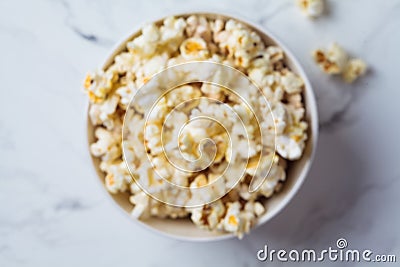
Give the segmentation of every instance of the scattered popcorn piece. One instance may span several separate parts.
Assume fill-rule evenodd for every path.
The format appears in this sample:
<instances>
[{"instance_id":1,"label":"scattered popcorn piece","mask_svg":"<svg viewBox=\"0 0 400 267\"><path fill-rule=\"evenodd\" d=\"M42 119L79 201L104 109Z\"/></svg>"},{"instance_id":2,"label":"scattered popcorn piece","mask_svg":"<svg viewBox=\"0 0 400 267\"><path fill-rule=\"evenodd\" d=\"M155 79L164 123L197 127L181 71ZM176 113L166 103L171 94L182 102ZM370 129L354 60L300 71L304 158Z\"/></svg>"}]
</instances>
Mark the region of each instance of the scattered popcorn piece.
<instances>
[{"instance_id":1,"label":"scattered popcorn piece","mask_svg":"<svg viewBox=\"0 0 400 267\"><path fill-rule=\"evenodd\" d=\"M324 10L324 0L296 0L296 1L298 5L306 15L312 18L315 18L321 15L323 15L322 14Z\"/></svg>"},{"instance_id":2,"label":"scattered popcorn piece","mask_svg":"<svg viewBox=\"0 0 400 267\"><path fill-rule=\"evenodd\" d=\"M330 74L341 74L344 81L348 83L352 83L361 76L365 74L367 67L366 63L360 59L351 59L344 50L344 49L335 43L333 43L327 52L319 49L313 52L313 56L315 61L321 68L325 73Z\"/></svg>"},{"instance_id":3,"label":"scattered popcorn piece","mask_svg":"<svg viewBox=\"0 0 400 267\"><path fill-rule=\"evenodd\" d=\"M338 74L342 73L346 65L348 59L348 55L347 54L342 47L335 43L333 43L330 47L327 52L318 49L313 52L313 56L315 61L321 68L325 73L330 74Z\"/></svg>"},{"instance_id":4,"label":"scattered popcorn piece","mask_svg":"<svg viewBox=\"0 0 400 267\"><path fill-rule=\"evenodd\" d=\"M351 83L353 82L361 76L364 75L367 69L367 65L366 64L363 60L359 59L351 59L347 64L343 73L343 78L347 83Z\"/></svg>"}]
</instances>

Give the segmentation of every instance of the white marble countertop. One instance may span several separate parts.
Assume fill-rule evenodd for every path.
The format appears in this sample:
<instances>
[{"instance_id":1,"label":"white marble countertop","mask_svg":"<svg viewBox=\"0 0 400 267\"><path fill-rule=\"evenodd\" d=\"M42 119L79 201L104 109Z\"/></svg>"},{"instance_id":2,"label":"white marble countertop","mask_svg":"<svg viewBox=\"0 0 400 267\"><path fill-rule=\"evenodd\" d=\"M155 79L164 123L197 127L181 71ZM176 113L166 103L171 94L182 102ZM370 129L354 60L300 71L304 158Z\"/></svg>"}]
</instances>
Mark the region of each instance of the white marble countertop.
<instances>
[{"instance_id":1,"label":"white marble countertop","mask_svg":"<svg viewBox=\"0 0 400 267\"><path fill-rule=\"evenodd\" d=\"M256 252L266 244L274 248L320 249L332 246L339 237L345 237L352 248L371 249L378 253L396 254L399 262L400 252L400 218L398 204L400 200L399 123L400 108L399 71L400 53L400 0L329 0L329 13L314 22L305 18L291 0L199 1L58 0L17 1L3 0L0 4L0 29L2 57L0 64L1 91L0 104L0 266L264 266L268 264L257 262ZM133 223L115 207L98 184L89 159L85 139L85 109L87 100L80 88L86 72L98 66L116 42L138 24L166 14L193 9L215 10L242 15L267 27L292 49L305 67L315 89L318 100L321 123L321 133L315 161L306 182L287 208L267 224L257 229L240 241L235 239L211 243L189 243L161 237ZM322 74L312 61L310 55L312 49L326 45L336 40L353 54L366 60L371 67L368 75L351 86Z\"/></svg>"}]
</instances>

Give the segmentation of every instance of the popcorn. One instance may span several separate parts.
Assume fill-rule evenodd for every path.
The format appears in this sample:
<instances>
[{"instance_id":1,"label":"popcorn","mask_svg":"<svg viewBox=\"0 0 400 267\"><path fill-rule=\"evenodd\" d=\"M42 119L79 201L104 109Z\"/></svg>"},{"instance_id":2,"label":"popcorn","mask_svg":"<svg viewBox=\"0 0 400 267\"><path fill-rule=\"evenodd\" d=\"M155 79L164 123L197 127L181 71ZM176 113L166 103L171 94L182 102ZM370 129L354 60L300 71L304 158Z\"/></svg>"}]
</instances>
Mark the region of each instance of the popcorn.
<instances>
[{"instance_id":1,"label":"popcorn","mask_svg":"<svg viewBox=\"0 0 400 267\"><path fill-rule=\"evenodd\" d=\"M202 93L206 95L207 97L223 101L224 97L225 97L223 91L221 87L216 85L207 83L203 83L201 87L201 89Z\"/></svg>"},{"instance_id":2,"label":"popcorn","mask_svg":"<svg viewBox=\"0 0 400 267\"><path fill-rule=\"evenodd\" d=\"M281 79L282 79L282 84L285 91L286 92L289 94L298 93L302 91L302 87L304 84L303 80L297 75L292 72L288 71Z\"/></svg>"},{"instance_id":3,"label":"popcorn","mask_svg":"<svg viewBox=\"0 0 400 267\"><path fill-rule=\"evenodd\" d=\"M233 20L228 20L225 26L225 31L222 31L216 34L214 38L221 50L226 50L228 54L228 58L233 56L235 66L247 68L252 60L256 55L259 50L264 48L264 44L262 42L260 37L255 33L247 30L239 23Z\"/></svg>"},{"instance_id":4,"label":"popcorn","mask_svg":"<svg viewBox=\"0 0 400 267\"><path fill-rule=\"evenodd\" d=\"M148 116L148 120L147 118L148 123L161 124L161 123L165 116L168 112L168 108L166 98L164 97L160 99L156 104L149 115ZM184 116L183 120L186 121L186 116Z\"/></svg>"},{"instance_id":5,"label":"popcorn","mask_svg":"<svg viewBox=\"0 0 400 267\"><path fill-rule=\"evenodd\" d=\"M211 210L210 214L208 215L207 222L208 224L210 229L215 229L217 226L226 210L224 204L221 200L218 200L210 204Z\"/></svg>"},{"instance_id":6,"label":"popcorn","mask_svg":"<svg viewBox=\"0 0 400 267\"><path fill-rule=\"evenodd\" d=\"M161 218L176 218L189 217L194 224L204 229L230 232L241 238L267 210L262 200L270 197L281 188L286 176L286 160L295 160L301 158L307 138L307 124L304 120L304 104L302 98L304 81L284 65L284 51L279 47L264 44L259 35L235 20L210 19L203 16L191 16L187 18L168 17L161 25L149 24L143 28L141 34L127 43L126 51L117 55L109 68L89 74L83 83L90 100L89 117L95 128L96 141L89 146L92 156L100 158L100 170L104 172L106 189L113 194L128 193L133 207L131 214L134 218L144 219L150 216ZM220 71L213 72L209 83L195 83L182 85L169 91L152 105L152 110L148 115L145 107L150 103L134 103L127 108L134 94L156 74L167 67L195 60L207 60L238 68L257 84L270 103L270 107L261 101L256 90L242 90L240 97L218 84L234 83L237 78ZM352 81L365 72L365 68L361 61L348 61L347 56L338 46L334 46L327 52L323 51L317 56L319 63L331 73L341 73L346 80ZM250 178L258 180L267 177L257 191L251 191ZM310 14L316 14L316 1L308 1ZM255 114L266 114L262 121L257 121ZM182 208L166 205L162 201L179 205L188 207ZM122 124L125 115L125 120L124 137L122 142ZM179 190L172 185L187 187L186 191ZM270 172L261 166L271 166ZM182 73L171 73L178 78ZM241 174L238 182L235 174ZM145 194L150 193L155 199Z\"/></svg>"},{"instance_id":7,"label":"popcorn","mask_svg":"<svg viewBox=\"0 0 400 267\"><path fill-rule=\"evenodd\" d=\"M257 85L261 87L265 85L265 80L264 78L267 72L267 69L263 67L256 67L251 69L250 69L248 74L250 79L252 79Z\"/></svg>"},{"instance_id":8,"label":"popcorn","mask_svg":"<svg viewBox=\"0 0 400 267\"><path fill-rule=\"evenodd\" d=\"M198 175L190 185L192 196L188 203L192 203L195 205L198 203L209 203L215 200L218 195L224 195L225 191L225 185L224 181L223 176L210 173L207 178L204 174Z\"/></svg>"},{"instance_id":9,"label":"popcorn","mask_svg":"<svg viewBox=\"0 0 400 267\"><path fill-rule=\"evenodd\" d=\"M367 67L366 63L360 59L350 59L344 49L335 43L333 43L327 52L320 50L314 50L313 55L315 61L322 69L325 73L332 74L342 74L342 78L348 83L352 83L359 77L365 74Z\"/></svg>"},{"instance_id":10,"label":"popcorn","mask_svg":"<svg viewBox=\"0 0 400 267\"><path fill-rule=\"evenodd\" d=\"M293 94L287 95L286 99L287 101L290 106L296 109L302 109L303 104L302 103L302 97L300 93L297 93ZM303 110L304 112L304 109Z\"/></svg>"},{"instance_id":11,"label":"popcorn","mask_svg":"<svg viewBox=\"0 0 400 267\"><path fill-rule=\"evenodd\" d=\"M152 157L152 161L154 168L154 169L157 173L159 175L163 178L169 178L173 172L174 171L170 169L168 163L167 164L167 159L163 156ZM179 184L181 184L180 182Z\"/></svg>"},{"instance_id":12,"label":"popcorn","mask_svg":"<svg viewBox=\"0 0 400 267\"><path fill-rule=\"evenodd\" d=\"M191 178L192 174L192 173L179 170L180 169L176 169L172 171L171 178L171 182L177 185L186 187L189 186L189 178ZM189 196L185 196L187 201L189 198Z\"/></svg>"},{"instance_id":13,"label":"popcorn","mask_svg":"<svg viewBox=\"0 0 400 267\"><path fill-rule=\"evenodd\" d=\"M246 184L241 184L239 187L238 191L239 191L238 193L241 199L248 201L254 200L255 197L257 197L257 195L249 192L249 186ZM249 166L250 164L248 165L248 169L249 169L253 168ZM253 174L255 173L255 170L250 172Z\"/></svg>"},{"instance_id":14,"label":"popcorn","mask_svg":"<svg viewBox=\"0 0 400 267\"><path fill-rule=\"evenodd\" d=\"M302 154L304 143L300 142L298 142L295 140L287 136L283 135L282 136L278 136L276 140L277 145L276 148L278 153L284 158L291 160L296 160L300 158Z\"/></svg>"},{"instance_id":15,"label":"popcorn","mask_svg":"<svg viewBox=\"0 0 400 267\"><path fill-rule=\"evenodd\" d=\"M191 218L192 222L196 224L198 226L202 228L205 228L205 223L206 223L203 219L203 207L198 207L200 208L196 208L188 209L188 210L191 214Z\"/></svg>"},{"instance_id":16,"label":"popcorn","mask_svg":"<svg viewBox=\"0 0 400 267\"><path fill-rule=\"evenodd\" d=\"M248 53L247 51L243 50L237 50L239 51L234 52L234 56L235 60L234 61L235 66L240 67L247 68L250 64L251 58L252 58Z\"/></svg>"},{"instance_id":17,"label":"popcorn","mask_svg":"<svg viewBox=\"0 0 400 267\"><path fill-rule=\"evenodd\" d=\"M92 125L96 126L102 124L102 120L100 118L101 109L100 111L101 105L95 104L91 104L89 108L89 117L92 124Z\"/></svg>"},{"instance_id":18,"label":"popcorn","mask_svg":"<svg viewBox=\"0 0 400 267\"><path fill-rule=\"evenodd\" d=\"M213 38L214 42L218 42L216 40L218 35L224 28L225 24L223 20L221 19L216 19L216 20L210 23L210 27L213 35Z\"/></svg>"},{"instance_id":19,"label":"popcorn","mask_svg":"<svg viewBox=\"0 0 400 267\"><path fill-rule=\"evenodd\" d=\"M313 52L313 56L315 61L321 68L325 73L330 74L341 74L344 69L346 65L348 59L348 55L347 54L342 47L335 43L333 43L330 47L328 51L326 52L322 50L316 50Z\"/></svg>"},{"instance_id":20,"label":"popcorn","mask_svg":"<svg viewBox=\"0 0 400 267\"><path fill-rule=\"evenodd\" d=\"M199 174L201 175L198 175L190 185L191 188L195 188L202 187L208 184L208 182L207 177L203 174Z\"/></svg>"},{"instance_id":21,"label":"popcorn","mask_svg":"<svg viewBox=\"0 0 400 267\"><path fill-rule=\"evenodd\" d=\"M312 18L314 18L319 16L323 13L324 9L324 1L322 0L296 0L296 1L298 5L306 15Z\"/></svg>"},{"instance_id":22,"label":"popcorn","mask_svg":"<svg viewBox=\"0 0 400 267\"><path fill-rule=\"evenodd\" d=\"M201 96L201 94L200 90L192 86L188 85L185 85L180 87L176 88L168 93L166 97L167 97L167 106L172 107L176 106L176 105L181 103L184 101L192 100Z\"/></svg>"},{"instance_id":23,"label":"popcorn","mask_svg":"<svg viewBox=\"0 0 400 267\"><path fill-rule=\"evenodd\" d=\"M188 17L187 21L186 19L187 24L186 31L187 36L192 37L198 37L203 39L210 43L211 39L211 31L210 26L206 18L202 16L193 16L195 15Z\"/></svg>"},{"instance_id":24,"label":"popcorn","mask_svg":"<svg viewBox=\"0 0 400 267\"><path fill-rule=\"evenodd\" d=\"M188 213L185 209L174 207L167 205L164 204L157 201L151 201L151 203L149 203L150 209L149 207L150 215L152 216L156 216L160 218L164 218L169 217L174 219L178 218L187 217Z\"/></svg>"},{"instance_id":25,"label":"popcorn","mask_svg":"<svg viewBox=\"0 0 400 267\"><path fill-rule=\"evenodd\" d=\"M168 58L167 65L169 67L176 65L181 64L186 62L186 59L185 59L180 55L169 59Z\"/></svg>"},{"instance_id":26,"label":"popcorn","mask_svg":"<svg viewBox=\"0 0 400 267\"><path fill-rule=\"evenodd\" d=\"M98 140L94 143L90 145L90 150L92 154L96 157L102 157L103 160L111 161L121 156L121 151L119 146L118 145L120 138L116 135L112 133L101 127L100 127L95 130L95 135Z\"/></svg>"},{"instance_id":27,"label":"popcorn","mask_svg":"<svg viewBox=\"0 0 400 267\"><path fill-rule=\"evenodd\" d=\"M248 233L253 225L255 220L255 217L254 212L250 211L244 211L240 213L241 224L239 230L237 234L239 239L243 238L243 234L246 233Z\"/></svg>"},{"instance_id":28,"label":"popcorn","mask_svg":"<svg viewBox=\"0 0 400 267\"><path fill-rule=\"evenodd\" d=\"M268 174L266 179L261 186L259 190L259 192L263 195L268 198L272 196L278 185L280 181L284 181L286 179L286 175L284 167L280 164L279 165L279 161L276 156L274 159L274 163L271 168Z\"/></svg>"},{"instance_id":29,"label":"popcorn","mask_svg":"<svg viewBox=\"0 0 400 267\"><path fill-rule=\"evenodd\" d=\"M265 208L262 203L258 202L255 202L254 205L254 212L257 217L259 217L265 213Z\"/></svg>"},{"instance_id":30,"label":"popcorn","mask_svg":"<svg viewBox=\"0 0 400 267\"><path fill-rule=\"evenodd\" d=\"M273 115L274 120L276 133L278 134L278 135L283 133L286 128L287 124L286 119L287 121L287 112L284 105L280 103L277 103L275 107L274 107L272 111L274 116Z\"/></svg>"},{"instance_id":31,"label":"popcorn","mask_svg":"<svg viewBox=\"0 0 400 267\"><path fill-rule=\"evenodd\" d=\"M231 145L229 141L229 137L227 133L223 133L214 137L215 142L216 140L217 151L214 159L214 163L218 163L217 164L221 162L225 156L225 154L229 146Z\"/></svg>"},{"instance_id":32,"label":"popcorn","mask_svg":"<svg viewBox=\"0 0 400 267\"><path fill-rule=\"evenodd\" d=\"M146 61L142 66L142 70L141 70L143 74L142 78L148 79L152 76L165 68L167 64L168 57L169 57L167 53L163 53L159 55L156 55Z\"/></svg>"},{"instance_id":33,"label":"popcorn","mask_svg":"<svg viewBox=\"0 0 400 267\"><path fill-rule=\"evenodd\" d=\"M360 59L351 59L347 64L344 70L343 74L343 78L347 83L351 83L353 82L361 76L364 75L367 69L367 66L365 62Z\"/></svg>"},{"instance_id":34,"label":"popcorn","mask_svg":"<svg viewBox=\"0 0 400 267\"><path fill-rule=\"evenodd\" d=\"M130 183L129 190L133 195L135 195L139 193L140 191L141 193L141 190L139 186L138 186L136 182L132 181L134 182Z\"/></svg>"},{"instance_id":35,"label":"popcorn","mask_svg":"<svg viewBox=\"0 0 400 267\"><path fill-rule=\"evenodd\" d=\"M283 100L283 99L285 92L283 86L280 82L281 79L279 74L274 73L273 74L269 74L265 76L264 81L265 84L267 84L262 87L262 90L269 102L273 103L277 103Z\"/></svg>"},{"instance_id":36,"label":"popcorn","mask_svg":"<svg viewBox=\"0 0 400 267\"><path fill-rule=\"evenodd\" d=\"M110 69L115 71L119 73L119 74L123 74L132 71L136 71L139 67L139 62L134 54L129 52L125 52L120 54L115 57L115 62L110 68Z\"/></svg>"},{"instance_id":37,"label":"popcorn","mask_svg":"<svg viewBox=\"0 0 400 267\"><path fill-rule=\"evenodd\" d=\"M271 134L275 134L275 133L279 135L283 134L287 126L288 122L288 114L287 109L284 104L282 104L278 102L272 109L273 116L268 116L266 120L260 125L263 130Z\"/></svg>"},{"instance_id":38,"label":"popcorn","mask_svg":"<svg viewBox=\"0 0 400 267\"><path fill-rule=\"evenodd\" d=\"M164 181L163 177L160 177L154 168L151 163L145 162L138 167L133 170L133 175L135 176L135 180L145 189L147 193L154 194L158 195L161 192L166 189L167 185Z\"/></svg>"},{"instance_id":39,"label":"popcorn","mask_svg":"<svg viewBox=\"0 0 400 267\"><path fill-rule=\"evenodd\" d=\"M136 90L135 85L132 83L129 84L121 87L116 90L116 93L119 97L120 95L120 103L123 108L126 109L126 108L133 96Z\"/></svg>"},{"instance_id":40,"label":"popcorn","mask_svg":"<svg viewBox=\"0 0 400 267\"><path fill-rule=\"evenodd\" d=\"M127 139L123 141L123 145L125 154L125 159L128 163L132 163L136 162L135 166L139 164L138 160L143 157L148 156L140 150L134 148L143 145L144 141L143 131L145 123L140 115L129 116L128 112L129 120L133 123L128 126L129 130L129 134L127 134Z\"/></svg>"},{"instance_id":41,"label":"popcorn","mask_svg":"<svg viewBox=\"0 0 400 267\"><path fill-rule=\"evenodd\" d=\"M131 216L135 218L140 218L145 212L148 207L149 199L149 198L144 192L140 192L130 197L130 202L135 205L131 213Z\"/></svg>"},{"instance_id":42,"label":"popcorn","mask_svg":"<svg viewBox=\"0 0 400 267\"><path fill-rule=\"evenodd\" d=\"M149 124L145 126L144 137L145 142L146 146L150 151L151 155L157 155L163 152L163 149L161 143L161 130L159 125L153 124Z\"/></svg>"},{"instance_id":43,"label":"popcorn","mask_svg":"<svg viewBox=\"0 0 400 267\"><path fill-rule=\"evenodd\" d=\"M185 128L181 136L180 135L179 143L183 154L186 159L194 161L200 156L199 154L200 152L197 147L196 144L198 144L198 141L203 139L202 136L206 136L205 130L197 131L193 137L192 135L188 129L189 128ZM198 139L200 140L195 140Z\"/></svg>"},{"instance_id":44,"label":"popcorn","mask_svg":"<svg viewBox=\"0 0 400 267\"><path fill-rule=\"evenodd\" d=\"M186 21L187 25L186 30L186 35L190 37L194 36L195 33L199 24L198 20L198 16L192 15L193 16L189 16Z\"/></svg>"},{"instance_id":45,"label":"popcorn","mask_svg":"<svg viewBox=\"0 0 400 267\"><path fill-rule=\"evenodd\" d=\"M246 169L246 173L252 176L255 176L257 173L257 168L259 168L259 166L270 166L274 159L274 153L266 153L266 155L263 155L261 158L257 157L251 158L248 163Z\"/></svg>"},{"instance_id":46,"label":"popcorn","mask_svg":"<svg viewBox=\"0 0 400 267\"><path fill-rule=\"evenodd\" d=\"M112 71L105 72L103 71L96 71L98 72L89 73L86 77L84 87L89 96L89 100L93 103L98 103L103 101L111 90L114 82L116 81L117 77L116 73Z\"/></svg>"},{"instance_id":47,"label":"popcorn","mask_svg":"<svg viewBox=\"0 0 400 267\"><path fill-rule=\"evenodd\" d=\"M113 95L113 96L106 100L104 102L99 109L100 113L99 112L99 117L100 119L107 128L107 129L111 129L114 127L114 123L111 117L115 112L119 102L119 98L117 95Z\"/></svg>"},{"instance_id":48,"label":"popcorn","mask_svg":"<svg viewBox=\"0 0 400 267\"><path fill-rule=\"evenodd\" d=\"M208 58L209 56L209 52L207 48L207 44L203 39L194 37L192 38L187 39L181 44L180 49L180 51L182 55L183 58L189 60L203 60Z\"/></svg>"},{"instance_id":49,"label":"popcorn","mask_svg":"<svg viewBox=\"0 0 400 267\"><path fill-rule=\"evenodd\" d=\"M270 62L275 63L279 62L279 61L283 60L284 56L282 48L275 46L269 46L266 50L264 54L264 57L269 59Z\"/></svg>"},{"instance_id":50,"label":"popcorn","mask_svg":"<svg viewBox=\"0 0 400 267\"><path fill-rule=\"evenodd\" d=\"M132 41L127 44L127 47L131 53L136 54L138 54L145 57L154 55L159 44L160 40L160 33L158 28L153 24L149 24L142 29L142 35L136 38Z\"/></svg>"},{"instance_id":51,"label":"popcorn","mask_svg":"<svg viewBox=\"0 0 400 267\"><path fill-rule=\"evenodd\" d=\"M231 202L227 204L228 208L227 209L226 214L221 224L226 231L236 233L240 239L243 237L243 233L247 233L250 229L254 222L255 218L254 211L252 207L248 207L253 204L251 203L241 211L241 204L238 202Z\"/></svg>"},{"instance_id":52,"label":"popcorn","mask_svg":"<svg viewBox=\"0 0 400 267\"><path fill-rule=\"evenodd\" d=\"M222 223L225 230L229 232L237 232L239 229L241 221L239 215L241 206L239 202L236 202L232 203L227 203L227 211Z\"/></svg>"},{"instance_id":53,"label":"popcorn","mask_svg":"<svg viewBox=\"0 0 400 267\"><path fill-rule=\"evenodd\" d=\"M164 24L163 25L160 29L161 35L161 41L163 45L166 49L168 51L175 51L184 38L184 32L186 25L186 23L184 19L180 18L177 19L173 17L169 17L164 20Z\"/></svg>"},{"instance_id":54,"label":"popcorn","mask_svg":"<svg viewBox=\"0 0 400 267\"><path fill-rule=\"evenodd\" d=\"M131 181L131 177L128 171L127 170L124 162L120 162L119 164L114 164L110 165L107 169L107 174L105 178L105 184L108 191L115 194L115 193L122 192L126 191L128 183Z\"/></svg>"}]
</instances>

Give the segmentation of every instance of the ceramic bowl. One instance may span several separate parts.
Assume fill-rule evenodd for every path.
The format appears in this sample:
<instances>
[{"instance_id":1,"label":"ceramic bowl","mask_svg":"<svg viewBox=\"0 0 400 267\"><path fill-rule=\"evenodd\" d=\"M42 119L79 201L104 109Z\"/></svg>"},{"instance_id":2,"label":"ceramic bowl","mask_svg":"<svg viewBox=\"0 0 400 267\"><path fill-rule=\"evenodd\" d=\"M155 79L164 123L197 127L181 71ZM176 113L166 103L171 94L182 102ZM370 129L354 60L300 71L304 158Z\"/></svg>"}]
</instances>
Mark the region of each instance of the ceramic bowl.
<instances>
[{"instance_id":1,"label":"ceramic bowl","mask_svg":"<svg viewBox=\"0 0 400 267\"><path fill-rule=\"evenodd\" d=\"M191 15L202 15L210 19L221 18L225 20L232 18L242 23L259 34L263 40L267 45L277 45L281 47L285 53L285 63L289 66L291 70L299 75L303 78L305 85L303 96L305 104L305 117L309 124L308 138L302 159L289 163L287 171L287 178L281 191L277 193L271 198L265 201L267 212L263 216L259 218L256 227L266 223L284 208L297 192L305 179L312 162L317 142L318 132L318 117L315 98L311 85L303 69L295 57L287 47L267 30L244 19L221 14L198 12L192 13L176 14L173 16L186 18ZM178 239L196 241L208 241L219 240L233 237L233 234L215 231L209 231L197 228L189 219L169 219L151 218L143 221L141 220L132 219L147 228L164 235ZM103 64L103 69L107 69L113 62L115 56L125 50L127 42L140 35L140 28L131 34L124 40L120 42ZM133 207L129 200L129 193L113 195L104 190L128 216ZM100 183L104 184L104 179L105 175L99 168L100 160L92 156L93 164L97 174ZM95 142L94 129L88 118L87 122L88 136L88 144ZM164 17L154 23L161 25L164 19Z\"/></svg>"}]
</instances>

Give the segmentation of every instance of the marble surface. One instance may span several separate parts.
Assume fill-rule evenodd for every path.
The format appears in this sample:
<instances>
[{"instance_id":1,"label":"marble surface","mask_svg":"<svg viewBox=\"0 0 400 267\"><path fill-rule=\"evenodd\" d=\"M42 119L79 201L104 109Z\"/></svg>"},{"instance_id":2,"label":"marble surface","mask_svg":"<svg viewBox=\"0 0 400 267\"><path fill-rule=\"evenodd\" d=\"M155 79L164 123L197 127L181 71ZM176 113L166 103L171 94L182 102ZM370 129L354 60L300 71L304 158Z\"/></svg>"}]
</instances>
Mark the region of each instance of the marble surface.
<instances>
[{"instance_id":1,"label":"marble surface","mask_svg":"<svg viewBox=\"0 0 400 267\"><path fill-rule=\"evenodd\" d=\"M272 248L322 249L333 245L340 236L346 238L351 248L370 249L377 253L395 254L400 261L400 217L398 205L400 199L399 126L400 104L399 76L400 18L400 0L328 0L329 9L324 16L314 21L309 20L300 13L293 0L199 1L160 0L156 1L100 0L54 0L20 1L2 0L0 4L0 30L1 42L0 79L2 83L0 102L0 266L264 266L268 264L257 262L256 252L266 244ZM139 24L166 14L189 10L214 10L242 16L267 27L292 49L305 67L317 94L321 123L319 144L314 164L304 185L287 208L267 224L257 229L240 241L235 239L211 243L191 243L174 240L151 233L130 221L103 192L92 169L85 141L85 111L87 99L80 88L86 72L97 67L117 42ZM341 80L323 75L311 60L310 53L313 48L326 45L336 40L353 54L366 60L371 66L368 75L352 85L345 85ZM325 265L341 266L325 261Z\"/></svg>"}]
</instances>

